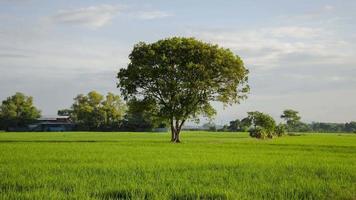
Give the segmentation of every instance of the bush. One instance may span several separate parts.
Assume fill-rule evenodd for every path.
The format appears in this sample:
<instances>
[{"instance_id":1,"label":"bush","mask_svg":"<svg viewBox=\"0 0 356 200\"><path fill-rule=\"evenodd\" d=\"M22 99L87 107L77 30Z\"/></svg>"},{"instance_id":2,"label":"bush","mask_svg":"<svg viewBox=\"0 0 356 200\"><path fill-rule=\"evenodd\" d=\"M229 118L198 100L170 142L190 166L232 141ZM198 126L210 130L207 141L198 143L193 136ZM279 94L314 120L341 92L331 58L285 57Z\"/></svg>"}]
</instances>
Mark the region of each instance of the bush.
<instances>
[{"instance_id":1,"label":"bush","mask_svg":"<svg viewBox=\"0 0 356 200\"><path fill-rule=\"evenodd\" d=\"M252 138L253 137L260 139L264 139L269 136L268 131L265 129L261 127L255 127L257 128L253 128L249 129L249 134Z\"/></svg>"},{"instance_id":2,"label":"bush","mask_svg":"<svg viewBox=\"0 0 356 200\"><path fill-rule=\"evenodd\" d=\"M254 137L262 139L269 138L273 138L275 131L276 124L274 120L270 115L256 111L254 112L248 112L248 120L250 121L254 128L252 128L249 130L251 138L252 137Z\"/></svg>"},{"instance_id":3,"label":"bush","mask_svg":"<svg viewBox=\"0 0 356 200\"><path fill-rule=\"evenodd\" d=\"M283 136L286 132L287 128L286 125L282 124L280 124L276 126L275 130L275 134L279 137Z\"/></svg>"}]
</instances>

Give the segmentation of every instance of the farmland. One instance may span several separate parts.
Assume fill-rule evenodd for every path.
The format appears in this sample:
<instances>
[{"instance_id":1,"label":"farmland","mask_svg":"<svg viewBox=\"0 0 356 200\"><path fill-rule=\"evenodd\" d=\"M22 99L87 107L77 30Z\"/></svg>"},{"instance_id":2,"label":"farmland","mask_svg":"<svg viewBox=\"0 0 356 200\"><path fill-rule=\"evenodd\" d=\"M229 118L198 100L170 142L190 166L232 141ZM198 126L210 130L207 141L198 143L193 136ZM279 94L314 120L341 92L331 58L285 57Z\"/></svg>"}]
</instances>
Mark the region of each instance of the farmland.
<instances>
[{"instance_id":1,"label":"farmland","mask_svg":"<svg viewBox=\"0 0 356 200\"><path fill-rule=\"evenodd\" d=\"M287 136L270 140L259 140L249 137L247 133L182 132L182 144L169 144L170 135L163 133L133 133L87 132L41 133L14 133L0 132L0 199L178 199L343 199L356 199L356 134L321 134L311 133L294 136Z\"/></svg>"}]
</instances>

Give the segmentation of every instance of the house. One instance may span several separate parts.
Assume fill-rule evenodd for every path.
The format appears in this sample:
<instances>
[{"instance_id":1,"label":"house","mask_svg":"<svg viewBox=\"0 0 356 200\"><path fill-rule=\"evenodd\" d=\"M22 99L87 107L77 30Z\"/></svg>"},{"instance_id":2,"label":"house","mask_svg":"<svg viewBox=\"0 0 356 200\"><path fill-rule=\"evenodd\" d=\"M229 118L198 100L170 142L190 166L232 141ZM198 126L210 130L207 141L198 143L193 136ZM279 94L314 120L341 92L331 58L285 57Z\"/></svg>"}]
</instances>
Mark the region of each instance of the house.
<instances>
[{"instance_id":1,"label":"house","mask_svg":"<svg viewBox=\"0 0 356 200\"><path fill-rule=\"evenodd\" d=\"M29 126L30 131L43 131L54 132L69 131L73 130L74 126L69 117L70 116L55 116L53 117L42 117L38 119L37 118L37 123L30 125Z\"/></svg>"}]
</instances>

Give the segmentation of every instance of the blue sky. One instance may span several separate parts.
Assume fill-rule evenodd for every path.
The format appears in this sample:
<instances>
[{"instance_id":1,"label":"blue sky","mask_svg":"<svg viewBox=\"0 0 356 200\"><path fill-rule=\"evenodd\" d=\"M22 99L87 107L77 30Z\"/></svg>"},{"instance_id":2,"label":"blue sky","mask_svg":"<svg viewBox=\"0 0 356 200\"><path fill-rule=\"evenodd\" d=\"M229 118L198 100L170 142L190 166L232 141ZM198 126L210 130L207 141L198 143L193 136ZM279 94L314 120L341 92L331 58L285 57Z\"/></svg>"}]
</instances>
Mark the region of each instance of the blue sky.
<instances>
[{"instance_id":1,"label":"blue sky","mask_svg":"<svg viewBox=\"0 0 356 200\"><path fill-rule=\"evenodd\" d=\"M140 41L153 42L159 39L174 36L194 37L207 42L215 43L230 49L242 58L250 72L250 80L251 92L248 99L239 105L225 108L219 104L213 103L219 112L215 119L216 123L226 123L232 119L244 117L247 111L257 110L267 112L277 118L286 107L299 110L304 121L342 122L356 119L356 1L349 0L327 1L316 0L264 1L107 1L64 1L14 0L0 0L0 99L4 99L18 91L34 96L36 105L41 109L44 115L54 115L58 109L69 107L77 94L93 90L118 93L115 77L117 71L128 63L128 55L134 44Z\"/></svg>"}]
</instances>

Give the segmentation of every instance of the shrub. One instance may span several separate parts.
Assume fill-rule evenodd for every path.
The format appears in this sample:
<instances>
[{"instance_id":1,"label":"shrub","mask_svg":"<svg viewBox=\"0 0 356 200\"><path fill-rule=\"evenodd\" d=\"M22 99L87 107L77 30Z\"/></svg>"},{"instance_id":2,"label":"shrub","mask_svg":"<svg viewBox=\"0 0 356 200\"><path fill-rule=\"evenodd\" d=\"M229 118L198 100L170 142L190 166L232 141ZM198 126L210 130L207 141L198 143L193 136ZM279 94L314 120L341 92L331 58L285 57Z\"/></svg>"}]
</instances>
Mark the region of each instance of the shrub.
<instances>
[{"instance_id":1,"label":"shrub","mask_svg":"<svg viewBox=\"0 0 356 200\"><path fill-rule=\"evenodd\" d=\"M249 129L249 134L252 138L253 137L260 139L264 139L270 135L268 131L267 130L263 128L258 126L258 127L253 128Z\"/></svg>"},{"instance_id":2,"label":"shrub","mask_svg":"<svg viewBox=\"0 0 356 200\"><path fill-rule=\"evenodd\" d=\"M286 132L287 128L285 124L280 124L276 126L275 130L275 134L279 137L283 136Z\"/></svg>"},{"instance_id":3,"label":"shrub","mask_svg":"<svg viewBox=\"0 0 356 200\"><path fill-rule=\"evenodd\" d=\"M252 137L254 137L262 139L269 138L273 138L275 131L276 124L274 120L270 115L256 111L254 112L248 112L248 117L247 117L253 127L249 130L251 138Z\"/></svg>"}]
</instances>

